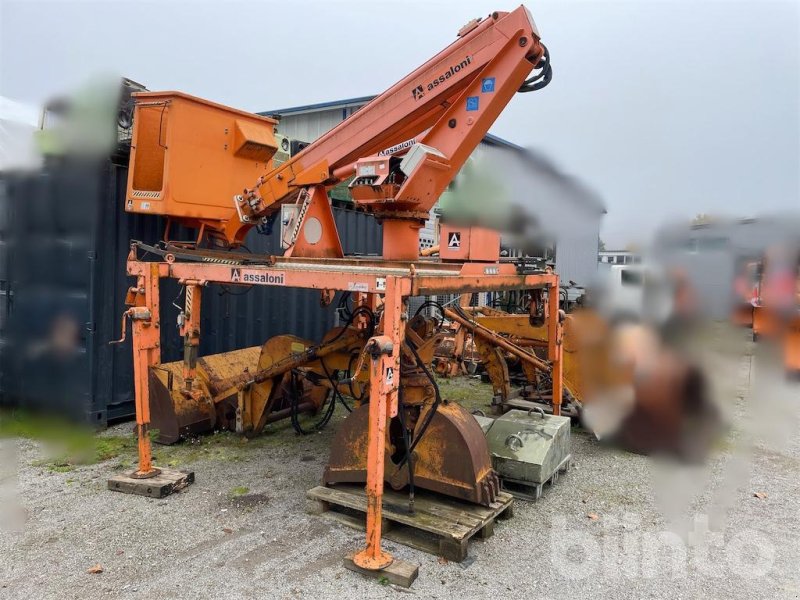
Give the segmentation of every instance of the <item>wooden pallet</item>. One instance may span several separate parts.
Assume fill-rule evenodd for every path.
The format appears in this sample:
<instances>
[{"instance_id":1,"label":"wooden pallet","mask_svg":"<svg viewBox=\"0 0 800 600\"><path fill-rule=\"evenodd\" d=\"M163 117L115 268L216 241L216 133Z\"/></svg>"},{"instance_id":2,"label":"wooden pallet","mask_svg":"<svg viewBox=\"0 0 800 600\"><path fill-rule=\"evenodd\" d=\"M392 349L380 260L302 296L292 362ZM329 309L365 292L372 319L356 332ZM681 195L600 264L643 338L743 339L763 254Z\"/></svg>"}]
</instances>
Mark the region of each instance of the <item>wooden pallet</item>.
<instances>
[{"instance_id":1,"label":"wooden pallet","mask_svg":"<svg viewBox=\"0 0 800 600\"><path fill-rule=\"evenodd\" d=\"M354 554L349 554L344 558L343 565L346 568L365 576L375 579L389 581L387 582L407 588L411 586L418 576L419 570L419 566L400 559L394 558L391 564L382 569L372 570L365 569L355 564L354 559Z\"/></svg>"},{"instance_id":2,"label":"wooden pallet","mask_svg":"<svg viewBox=\"0 0 800 600\"><path fill-rule=\"evenodd\" d=\"M541 483L534 483L518 480L500 477L501 489L515 497L524 500L537 501L541 496L544 485L549 482L552 487L558 480L559 474L568 472L571 465L572 457L570 453L562 461L555 470L549 479Z\"/></svg>"},{"instance_id":3,"label":"wooden pallet","mask_svg":"<svg viewBox=\"0 0 800 600\"><path fill-rule=\"evenodd\" d=\"M382 530L384 538L460 563L467 557L469 540L475 536L484 539L493 536L495 519L506 519L513 516L513 498L510 494L501 492L497 501L489 507L479 506L419 489L415 496L415 510L413 514L408 512L408 498L406 494L388 489L383 493ZM307 495L311 503L310 511L360 530L365 529L366 495L363 485L340 484L330 488L321 486L308 490Z\"/></svg>"},{"instance_id":4,"label":"wooden pallet","mask_svg":"<svg viewBox=\"0 0 800 600\"><path fill-rule=\"evenodd\" d=\"M144 479L139 479L123 474L117 475L108 479L108 489L114 491L157 498L163 498L186 487L194 482L194 472L188 471L178 471L170 469L159 469L159 473L152 477Z\"/></svg>"}]
</instances>

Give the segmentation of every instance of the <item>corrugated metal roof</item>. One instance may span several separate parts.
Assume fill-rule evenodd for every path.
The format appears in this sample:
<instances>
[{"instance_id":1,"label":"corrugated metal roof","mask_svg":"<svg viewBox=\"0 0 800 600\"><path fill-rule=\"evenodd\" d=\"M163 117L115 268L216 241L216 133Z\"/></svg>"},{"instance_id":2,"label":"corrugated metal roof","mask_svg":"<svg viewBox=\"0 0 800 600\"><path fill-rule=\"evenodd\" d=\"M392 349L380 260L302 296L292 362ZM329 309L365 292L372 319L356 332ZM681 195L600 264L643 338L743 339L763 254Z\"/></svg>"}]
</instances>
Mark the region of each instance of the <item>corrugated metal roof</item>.
<instances>
[{"instance_id":1,"label":"corrugated metal roof","mask_svg":"<svg viewBox=\"0 0 800 600\"><path fill-rule=\"evenodd\" d=\"M366 104L376 97L374 94L369 96L365 96L333 101L318 103L265 111L255 113L263 116L278 115L292 115L309 112L317 112L325 110L331 110L339 108L344 108L352 106L362 106Z\"/></svg>"}]
</instances>

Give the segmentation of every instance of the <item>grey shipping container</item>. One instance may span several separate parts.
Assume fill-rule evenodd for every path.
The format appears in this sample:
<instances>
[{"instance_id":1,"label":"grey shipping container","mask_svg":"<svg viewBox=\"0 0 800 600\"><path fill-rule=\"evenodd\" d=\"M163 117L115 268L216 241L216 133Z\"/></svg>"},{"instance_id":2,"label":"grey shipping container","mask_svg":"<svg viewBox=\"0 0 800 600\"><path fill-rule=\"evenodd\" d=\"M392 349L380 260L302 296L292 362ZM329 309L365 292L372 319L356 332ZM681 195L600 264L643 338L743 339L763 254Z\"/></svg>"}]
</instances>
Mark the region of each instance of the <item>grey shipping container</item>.
<instances>
[{"instance_id":1,"label":"grey shipping container","mask_svg":"<svg viewBox=\"0 0 800 600\"><path fill-rule=\"evenodd\" d=\"M51 165L34 173L7 173L0 176L0 369L0 392L5 405L52 411L99 426L134 415L131 342L112 346L108 342L119 337L126 290L134 282L124 273L130 239L154 243L163 236L164 222L158 217L128 214L123 208L128 168L106 162L92 165L68 164ZM226 289L214 285L203 290L201 355L261 344L273 335L291 333L316 341L335 323L335 304L321 309L318 293L308 290L255 286L249 289ZM370 215L336 207L335 217L346 254L380 254L383 231ZM179 360L183 345L175 325L179 309L172 302L181 293L176 281L161 280L162 361ZM261 254L280 254L278 233L268 236L251 231L245 243L249 251ZM189 232L175 231L172 237L190 239Z\"/></svg>"}]
</instances>

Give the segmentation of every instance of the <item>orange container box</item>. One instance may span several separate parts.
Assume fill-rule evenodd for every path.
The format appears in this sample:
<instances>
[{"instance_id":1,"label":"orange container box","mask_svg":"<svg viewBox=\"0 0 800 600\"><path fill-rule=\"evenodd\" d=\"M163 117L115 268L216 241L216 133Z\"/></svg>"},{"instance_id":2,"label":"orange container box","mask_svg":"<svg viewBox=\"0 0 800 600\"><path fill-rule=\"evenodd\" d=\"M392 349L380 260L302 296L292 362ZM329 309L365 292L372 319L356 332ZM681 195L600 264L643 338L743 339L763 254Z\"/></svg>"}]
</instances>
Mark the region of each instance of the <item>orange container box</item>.
<instances>
[{"instance_id":1,"label":"orange container box","mask_svg":"<svg viewBox=\"0 0 800 600\"><path fill-rule=\"evenodd\" d=\"M145 213L180 218L187 224L213 220L224 221L235 217L236 213L233 197L247 187L252 187L260 176L270 169L272 157L278 148L275 138L276 120L241 111L179 92L148 92L135 94L134 122L126 203L127 212Z\"/></svg>"}]
</instances>

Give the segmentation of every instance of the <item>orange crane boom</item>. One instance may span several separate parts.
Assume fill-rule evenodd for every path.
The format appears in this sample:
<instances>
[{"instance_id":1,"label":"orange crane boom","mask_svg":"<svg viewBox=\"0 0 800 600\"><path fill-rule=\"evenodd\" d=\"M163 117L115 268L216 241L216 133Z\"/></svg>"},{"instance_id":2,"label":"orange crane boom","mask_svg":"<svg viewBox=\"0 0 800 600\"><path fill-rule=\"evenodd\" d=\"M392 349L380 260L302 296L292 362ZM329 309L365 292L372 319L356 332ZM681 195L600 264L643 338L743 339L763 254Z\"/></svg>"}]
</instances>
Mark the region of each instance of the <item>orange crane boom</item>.
<instances>
[{"instance_id":1,"label":"orange crane boom","mask_svg":"<svg viewBox=\"0 0 800 600\"><path fill-rule=\"evenodd\" d=\"M204 142L195 139L203 125L195 115L191 132L173 135L167 144L161 141L165 127L164 110L151 116L153 136L159 143L159 152L194 156L191 161L176 167L169 178L175 202L165 204L160 213L181 222L202 223L208 235L228 246L238 246L251 228L273 215L284 203L297 202L296 234L286 255L313 257L342 257L342 252L327 198L327 188L353 176L350 188L355 202L381 219L384 227L384 259L412 260L418 258L418 232L432 207L516 92L534 91L548 84L552 76L549 61L532 16L522 5L512 12L495 12L485 19L473 19L459 31L456 41L280 166L268 169L270 163L256 150L269 148L271 141L257 138L256 128L274 128L274 120L244 122L244 116L236 114L236 135L246 142L229 144L226 137L224 149L235 148L242 160L260 159L263 172L250 187L228 199L218 209L192 212L186 205L209 205L198 194L199 182L212 178L234 184L233 167L214 159L214 173L198 153ZM129 186L128 211L153 213L153 203L136 202L143 195ZM154 104L152 94L142 94L138 100L137 113ZM131 161L135 183L137 172L136 138ZM526 80L536 67L540 73ZM185 192L177 183L185 180Z\"/></svg>"}]
</instances>

